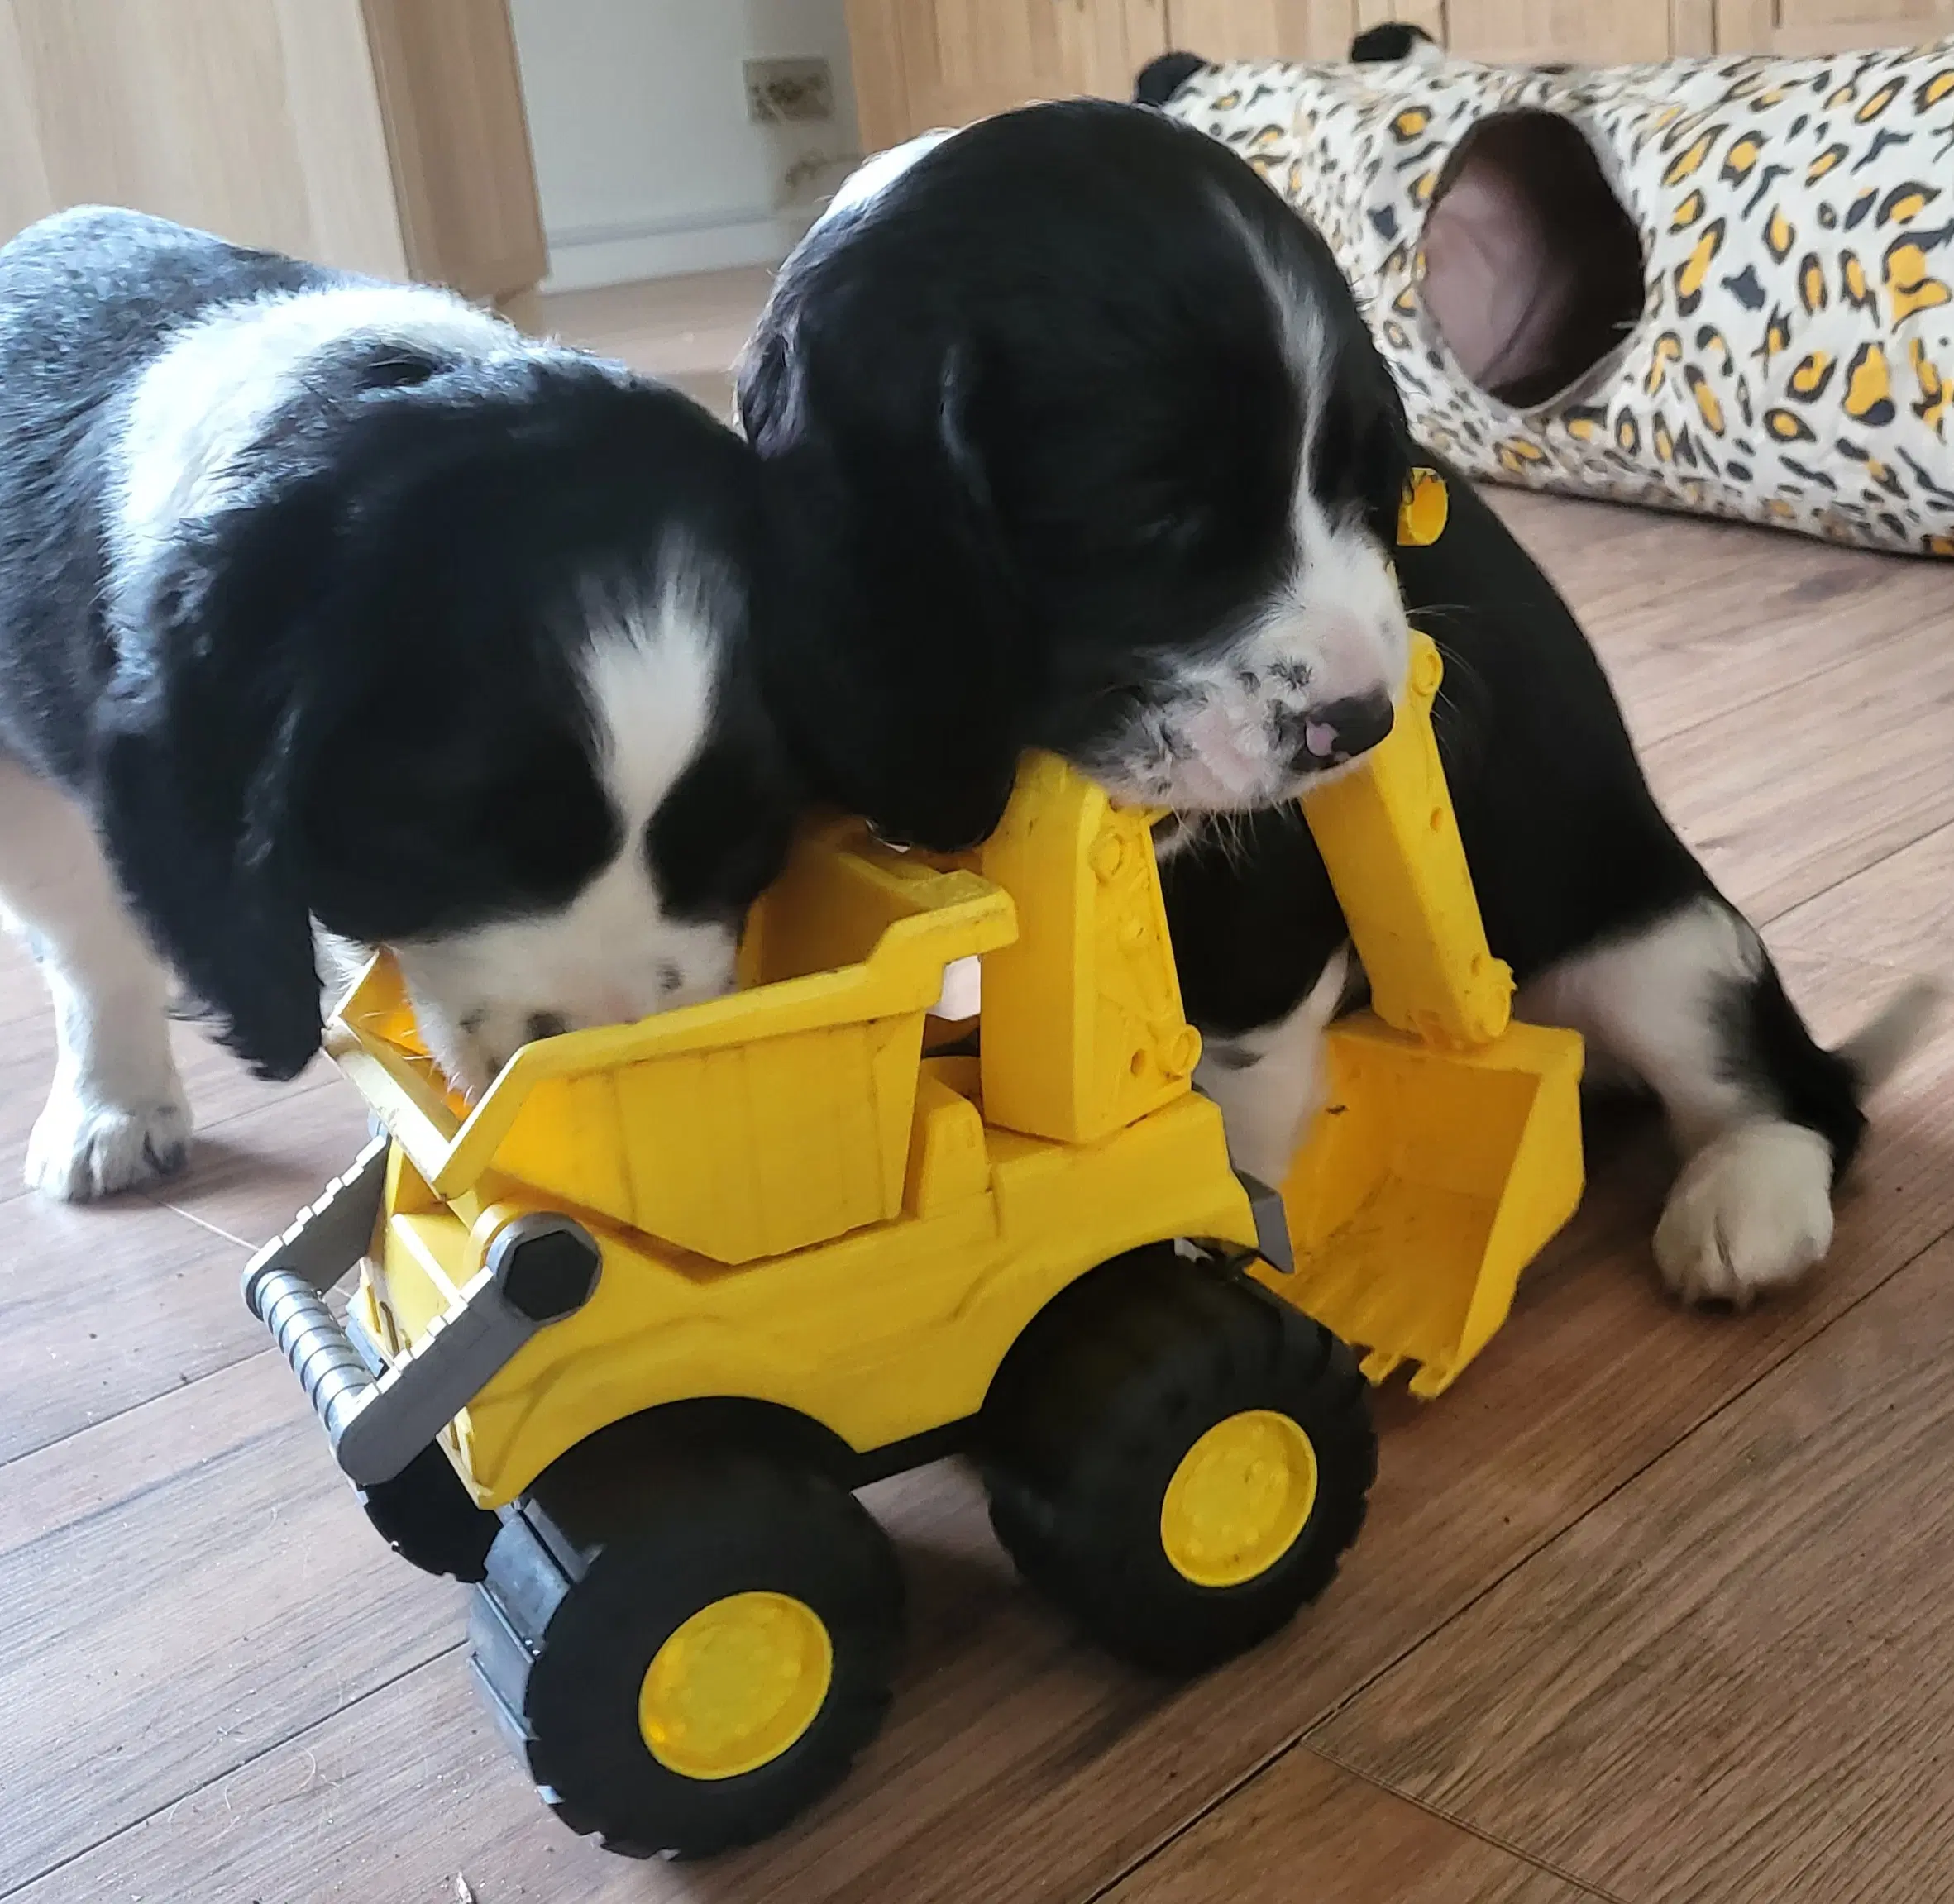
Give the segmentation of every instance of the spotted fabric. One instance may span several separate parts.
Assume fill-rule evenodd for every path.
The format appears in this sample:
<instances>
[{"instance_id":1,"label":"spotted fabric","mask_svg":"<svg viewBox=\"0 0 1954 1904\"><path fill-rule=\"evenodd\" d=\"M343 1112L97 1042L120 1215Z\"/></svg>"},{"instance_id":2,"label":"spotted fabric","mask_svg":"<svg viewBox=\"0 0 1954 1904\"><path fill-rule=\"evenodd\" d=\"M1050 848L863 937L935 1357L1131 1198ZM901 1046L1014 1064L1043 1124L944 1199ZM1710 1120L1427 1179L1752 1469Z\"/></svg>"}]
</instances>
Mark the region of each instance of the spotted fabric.
<instances>
[{"instance_id":1,"label":"spotted fabric","mask_svg":"<svg viewBox=\"0 0 1954 1904\"><path fill-rule=\"evenodd\" d=\"M1202 70L1180 88L1168 110L1238 150L1321 229L1353 280L1421 437L1473 474L1529 486L1748 519L1884 549L1954 556L1954 39L1924 48L1809 59L1725 58L1610 69L1494 69L1462 60L1362 65L1239 63ZM1450 155L1469 127L1488 114L1520 107L1560 112L1582 132L1644 240L1646 303L1622 346L1571 389L1523 411L1491 398L1462 375L1421 302L1422 220Z\"/></svg>"}]
</instances>

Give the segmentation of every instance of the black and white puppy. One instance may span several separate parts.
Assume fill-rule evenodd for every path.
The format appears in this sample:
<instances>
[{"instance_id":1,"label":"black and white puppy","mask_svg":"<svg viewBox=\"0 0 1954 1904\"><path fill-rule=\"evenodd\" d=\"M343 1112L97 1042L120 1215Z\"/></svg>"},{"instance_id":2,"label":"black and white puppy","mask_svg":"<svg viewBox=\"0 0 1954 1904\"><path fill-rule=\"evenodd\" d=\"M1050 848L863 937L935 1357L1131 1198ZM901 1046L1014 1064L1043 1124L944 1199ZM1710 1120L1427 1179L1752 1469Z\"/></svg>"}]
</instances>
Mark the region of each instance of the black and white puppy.
<instances>
[{"instance_id":1,"label":"black and white puppy","mask_svg":"<svg viewBox=\"0 0 1954 1904\"><path fill-rule=\"evenodd\" d=\"M1363 993L1334 893L1291 796L1384 732L1406 670L1408 614L1439 641L1448 664L1438 729L1493 949L1516 968L1526 1014L1582 1029L1598 1069L1627 1074L1659 1094L1687 1161L1655 1241L1664 1276L1684 1296L1741 1300L1806 1270L1829 1246L1832 1185L1861 1140L1862 1095L1904 1049L1923 1007L1910 996L1840 1055L1814 1045L1751 928L1670 830L1646 786L1604 674L1565 604L1485 503L1455 478L1450 527L1433 547L1395 548L1397 504L1416 451L1392 384L1319 237L1231 153L1150 110L1082 103L1032 108L886 155L865 169L784 270L743 371L743 415L800 527L800 556L826 613L819 690L798 707L791 737L816 782L897 833L949 846L993 819L1020 745L1057 749L1120 795L1178 809L1161 844L1173 937L1188 1010L1208 1038L1200 1081L1222 1106L1239 1162L1278 1181L1319 1095L1321 1031Z\"/></svg>"},{"instance_id":2,"label":"black and white puppy","mask_svg":"<svg viewBox=\"0 0 1954 1904\"><path fill-rule=\"evenodd\" d=\"M792 797L745 657L767 570L757 461L740 440L680 394L568 349L537 344L447 293L342 276L127 212L88 208L50 218L0 249L0 898L41 960L59 1015L58 1075L26 1160L30 1182L71 1199L117 1190L182 1162L190 1119L165 1026L173 978L215 1014L230 1045L267 1076L295 1074L322 1037L314 931L396 952L432 1051L454 1080L476 1088L528 1038L709 996L729 984L738 922L782 853Z\"/></svg>"},{"instance_id":3,"label":"black and white puppy","mask_svg":"<svg viewBox=\"0 0 1954 1904\"><path fill-rule=\"evenodd\" d=\"M1008 115L946 140L935 134L865 166L783 269L741 369L741 415L770 469L803 613L769 659L780 721L824 793L900 837L947 850L981 838L997 820L1025 747L1066 754L1123 797L1176 809L1245 810L1281 802L1388 732L1409 637L1386 561L1407 466L1398 404L1326 248L1231 154L1149 113L1086 103Z\"/></svg>"}]
</instances>

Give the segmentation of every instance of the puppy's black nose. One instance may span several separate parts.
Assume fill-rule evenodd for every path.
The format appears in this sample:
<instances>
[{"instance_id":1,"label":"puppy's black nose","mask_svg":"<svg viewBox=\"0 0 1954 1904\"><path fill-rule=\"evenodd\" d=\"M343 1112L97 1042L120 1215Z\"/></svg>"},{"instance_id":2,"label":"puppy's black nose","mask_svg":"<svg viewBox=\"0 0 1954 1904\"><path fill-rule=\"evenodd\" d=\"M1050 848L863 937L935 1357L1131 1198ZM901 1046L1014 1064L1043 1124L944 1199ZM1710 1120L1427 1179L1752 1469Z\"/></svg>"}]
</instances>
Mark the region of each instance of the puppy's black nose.
<instances>
[{"instance_id":1,"label":"puppy's black nose","mask_svg":"<svg viewBox=\"0 0 1954 1904\"><path fill-rule=\"evenodd\" d=\"M1312 711L1305 722L1302 746L1295 756L1296 767L1307 772L1341 764L1370 751L1389 735L1394 724L1394 709L1390 697L1380 691L1369 695L1346 697Z\"/></svg>"}]
</instances>

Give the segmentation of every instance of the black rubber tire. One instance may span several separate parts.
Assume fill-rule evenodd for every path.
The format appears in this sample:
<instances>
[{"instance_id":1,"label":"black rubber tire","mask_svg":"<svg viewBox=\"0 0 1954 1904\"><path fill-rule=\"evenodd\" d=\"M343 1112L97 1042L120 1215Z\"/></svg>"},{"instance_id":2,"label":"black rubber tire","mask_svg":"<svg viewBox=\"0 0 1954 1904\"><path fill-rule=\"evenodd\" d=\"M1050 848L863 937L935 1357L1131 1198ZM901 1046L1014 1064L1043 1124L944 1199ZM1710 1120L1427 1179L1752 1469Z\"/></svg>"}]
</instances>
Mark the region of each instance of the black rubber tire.
<instances>
[{"instance_id":1,"label":"black rubber tire","mask_svg":"<svg viewBox=\"0 0 1954 1904\"><path fill-rule=\"evenodd\" d=\"M792 1455L681 1448L607 1482L583 1472L554 1498L546 1485L508 1519L492 1550L471 1622L475 1674L547 1802L570 1828L629 1855L705 1856L753 1842L777 1830L841 1781L885 1716L901 1646L903 1587L888 1537L840 1482ZM757 1591L786 1593L811 1606L827 1629L834 1658L828 1694L807 1730L776 1758L749 1772L714 1780L686 1777L655 1758L638 1730L638 1695L655 1653L675 1630L701 1608L729 1594Z\"/></svg>"},{"instance_id":2,"label":"black rubber tire","mask_svg":"<svg viewBox=\"0 0 1954 1904\"><path fill-rule=\"evenodd\" d=\"M994 1529L1023 1575L1112 1652L1152 1670L1189 1673L1216 1664L1266 1639L1326 1588L1362 1524L1377 1458L1366 1385L1350 1351L1336 1336L1235 1271L1181 1259L1164 1248L1105 1264L1056 1297L1012 1347L986 1401L981 1434ZM1267 1409L1286 1414L1308 1434L1317 1464L1316 1494L1301 1534L1263 1573L1235 1586L1204 1587L1177 1570L1163 1545L1160 1515L1168 1485L1184 1456L1211 1426L1238 1411Z\"/></svg>"}]
</instances>

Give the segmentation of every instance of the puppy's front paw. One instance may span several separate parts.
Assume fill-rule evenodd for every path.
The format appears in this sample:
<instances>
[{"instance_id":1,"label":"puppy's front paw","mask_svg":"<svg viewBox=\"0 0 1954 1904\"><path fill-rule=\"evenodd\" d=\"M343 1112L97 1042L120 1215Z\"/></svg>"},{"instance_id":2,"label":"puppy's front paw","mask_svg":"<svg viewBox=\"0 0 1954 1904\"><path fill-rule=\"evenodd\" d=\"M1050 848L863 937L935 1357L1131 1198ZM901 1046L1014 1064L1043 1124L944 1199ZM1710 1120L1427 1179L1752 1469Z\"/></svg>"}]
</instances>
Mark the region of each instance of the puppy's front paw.
<instances>
[{"instance_id":1,"label":"puppy's front paw","mask_svg":"<svg viewBox=\"0 0 1954 1904\"><path fill-rule=\"evenodd\" d=\"M1654 1238L1654 1253L1665 1283L1678 1297L1692 1303L1721 1301L1745 1309L1763 1291L1792 1282L1824 1257L1832 1238L1830 1147L1814 1132L1780 1120L1750 1123L1722 1133L1689 1160L1671 1192Z\"/></svg>"},{"instance_id":2,"label":"puppy's front paw","mask_svg":"<svg viewBox=\"0 0 1954 1904\"><path fill-rule=\"evenodd\" d=\"M130 1106L88 1101L58 1082L30 1138L24 1173L28 1186L52 1198L80 1202L131 1187L179 1171L187 1159L193 1123L179 1090L154 1102Z\"/></svg>"}]
</instances>

